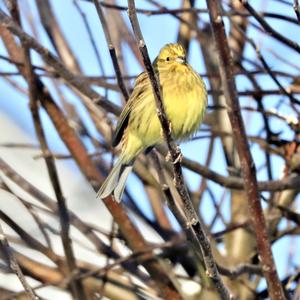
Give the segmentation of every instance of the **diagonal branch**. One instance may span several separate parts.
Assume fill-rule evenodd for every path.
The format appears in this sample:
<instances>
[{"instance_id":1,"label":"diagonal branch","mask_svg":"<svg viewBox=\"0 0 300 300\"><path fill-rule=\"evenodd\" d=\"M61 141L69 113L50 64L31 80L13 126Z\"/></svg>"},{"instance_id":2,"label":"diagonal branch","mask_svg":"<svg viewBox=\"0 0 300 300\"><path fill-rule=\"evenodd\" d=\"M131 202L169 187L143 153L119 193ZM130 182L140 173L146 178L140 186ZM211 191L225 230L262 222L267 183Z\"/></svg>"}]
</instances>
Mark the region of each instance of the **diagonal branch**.
<instances>
[{"instance_id":1,"label":"diagonal branch","mask_svg":"<svg viewBox=\"0 0 300 300\"><path fill-rule=\"evenodd\" d=\"M36 4L39 14L41 22L51 42L57 53L66 66L75 73L81 73L81 69L80 65L75 56L60 27L53 10L49 0L36 0Z\"/></svg>"},{"instance_id":2,"label":"diagonal branch","mask_svg":"<svg viewBox=\"0 0 300 300\"><path fill-rule=\"evenodd\" d=\"M67 271L67 275L72 278L72 274L76 269L76 263L72 245L72 241L69 235L69 226L70 228L69 215L67 209L66 203L59 180L57 170L55 165L54 158L50 155L46 155L50 152L49 150L39 114L38 101L38 95L36 78L32 68L29 49L25 47L25 68L27 75L27 80L29 88L30 106L35 129L38 140L39 140L42 152L44 154L49 176L58 202L58 212L60 221L62 242L66 258ZM79 280L71 280L70 285L71 292L74 298L80 300L84 300L85 298L84 292L82 284Z\"/></svg>"},{"instance_id":3,"label":"diagonal branch","mask_svg":"<svg viewBox=\"0 0 300 300\"><path fill-rule=\"evenodd\" d=\"M245 184L245 188L250 212L250 218L255 232L258 250L261 260L263 272L267 282L271 299L285 299L282 287L279 280L271 250L265 221L261 205L256 176L255 166L249 148L245 130L241 114L233 72L233 65L229 47L221 14L220 2L216 0L207 0L207 4L209 11L210 21L219 58L219 69L225 98L228 105L228 113L236 143L241 165L242 173Z\"/></svg>"},{"instance_id":4,"label":"diagonal branch","mask_svg":"<svg viewBox=\"0 0 300 300\"><path fill-rule=\"evenodd\" d=\"M143 62L151 83L156 103L158 116L163 132L164 138L167 144L173 166L176 188L184 204L183 207L186 219L184 228L189 240L193 246L196 253L202 254L209 278L212 280L219 294L222 299L231 299L230 292L224 284L222 279L218 271L211 249L210 243L201 223L196 213L186 188L183 177L180 161L178 158L181 154L179 149L175 144L171 135L171 131L163 103L162 95L157 74L154 72L142 34L137 17L134 0L128 0L128 12L130 20L143 60ZM178 216L177 211L174 211L174 215ZM173 204L171 208L177 208Z\"/></svg>"},{"instance_id":5,"label":"diagonal branch","mask_svg":"<svg viewBox=\"0 0 300 300\"><path fill-rule=\"evenodd\" d=\"M62 140L74 158L83 173L95 190L98 190L100 184L104 179L89 156L84 146L65 116L64 114L52 98L51 95L41 81L37 77L36 81L38 93L38 97L54 125ZM123 207L115 202L112 197L107 197L103 201L117 223L122 233L126 239L130 248L134 251L140 251L146 249L148 245L141 233L136 227L130 219ZM155 260L142 263L145 267L155 282L157 288L166 300L180 300L182 298L164 266L160 261ZM3 25L2 36L6 35L6 39L12 59L22 63L24 59L21 54L20 50L5 28L5 23L2 18L2 13L0 10L0 24ZM20 72L26 77L26 73L24 71L24 67L19 67Z\"/></svg>"},{"instance_id":6,"label":"diagonal branch","mask_svg":"<svg viewBox=\"0 0 300 300\"><path fill-rule=\"evenodd\" d=\"M102 25L105 36L108 46L113 65L116 75L118 84L121 91L126 101L128 100L129 96L122 76L121 71L117 57L116 51L112 41L107 23L103 12L98 0L93 0L95 6L101 23Z\"/></svg>"},{"instance_id":7,"label":"diagonal branch","mask_svg":"<svg viewBox=\"0 0 300 300\"><path fill-rule=\"evenodd\" d=\"M273 29L256 11L248 2L247 0L240 0L241 3L256 20L270 36L271 36L297 52L300 53L300 45L281 34Z\"/></svg>"},{"instance_id":8,"label":"diagonal branch","mask_svg":"<svg viewBox=\"0 0 300 300\"><path fill-rule=\"evenodd\" d=\"M34 291L31 287L27 282L26 278L25 278L23 273L13 252L9 245L9 244L4 234L1 224L0 225L0 249L3 253L10 267L14 272L20 281L22 285L23 286L27 297L31 300L39 300L40 298L36 295Z\"/></svg>"},{"instance_id":9,"label":"diagonal branch","mask_svg":"<svg viewBox=\"0 0 300 300\"><path fill-rule=\"evenodd\" d=\"M47 64L55 69L60 76L72 86L73 86L79 91L88 97L95 100L100 98L100 95L96 92L89 86L89 82L83 78L78 78L71 72L60 62L56 56L52 54L49 50L38 43L38 41L25 32L8 16L0 9L0 21L1 25L19 38L22 42L26 46L33 49L40 54Z\"/></svg>"}]
</instances>

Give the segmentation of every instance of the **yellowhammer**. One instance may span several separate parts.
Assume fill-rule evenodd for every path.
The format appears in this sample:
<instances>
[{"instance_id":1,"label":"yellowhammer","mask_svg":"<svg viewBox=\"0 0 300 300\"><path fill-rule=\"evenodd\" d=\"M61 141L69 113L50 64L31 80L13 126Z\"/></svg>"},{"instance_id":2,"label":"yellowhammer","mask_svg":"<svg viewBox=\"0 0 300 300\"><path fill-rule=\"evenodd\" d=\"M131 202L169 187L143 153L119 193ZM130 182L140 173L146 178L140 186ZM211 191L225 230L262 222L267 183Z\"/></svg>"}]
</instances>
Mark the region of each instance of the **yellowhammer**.
<instances>
[{"instance_id":1,"label":"yellowhammer","mask_svg":"<svg viewBox=\"0 0 300 300\"><path fill-rule=\"evenodd\" d=\"M112 145L117 146L121 141L121 153L112 170L98 192L97 196L103 199L112 193L116 201L120 202L125 186L127 178L132 168L133 163L136 157L144 150L155 145L163 142L163 136L160 122L158 118L155 99L150 81L146 72L142 72L137 78L134 89L120 116L112 141ZM171 130L173 138L177 140L182 140L186 139L196 132L203 118L207 104L207 93L203 80L192 68L186 61L186 53L182 46L178 44L168 44L161 49L158 56L153 63L154 68L158 75L161 87L164 105L168 119L171 125Z\"/></svg>"}]
</instances>

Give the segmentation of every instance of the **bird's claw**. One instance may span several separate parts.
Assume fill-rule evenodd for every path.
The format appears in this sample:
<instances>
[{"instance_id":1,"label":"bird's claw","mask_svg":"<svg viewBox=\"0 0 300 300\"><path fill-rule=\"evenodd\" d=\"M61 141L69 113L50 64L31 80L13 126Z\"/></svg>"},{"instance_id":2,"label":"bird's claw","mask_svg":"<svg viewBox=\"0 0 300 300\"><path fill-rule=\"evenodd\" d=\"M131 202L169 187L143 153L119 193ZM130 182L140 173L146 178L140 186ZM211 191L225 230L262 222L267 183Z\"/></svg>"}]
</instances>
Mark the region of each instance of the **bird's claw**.
<instances>
[{"instance_id":1,"label":"bird's claw","mask_svg":"<svg viewBox=\"0 0 300 300\"><path fill-rule=\"evenodd\" d=\"M172 159L172 157L170 152L169 150L165 158L167 162L170 162Z\"/></svg>"},{"instance_id":2,"label":"bird's claw","mask_svg":"<svg viewBox=\"0 0 300 300\"><path fill-rule=\"evenodd\" d=\"M179 151L177 154L177 156L173 163L173 164L177 164L179 161L181 163L183 159L183 156L181 152Z\"/></svg>"},{"instance_id":3,"label":"bird's claw","mask_svg":"<svg viewBox=\"0 0 300 300\"><path fill-rule=\"evenodd\" d=\"M166 157L166 161L171 162L174 164L177 164L178 162L182 162L183 156L179 148L180 147L177 147L176 152L177 156L173 162L172 157L172 156L169 150L169 152L168 152Z\"/></svg>"},{"instance_id":4,"label":"bird's claw","mask_svg":"<svg viewBox=\"0 0 300 300\"><path fill-rule=\"evenodd\" d=\"M169 122L169 132L172 133L172 125L170 121ZM164 131L162 127L160 130L161 137L164 137Z\"/></svg>"}]
</instances>

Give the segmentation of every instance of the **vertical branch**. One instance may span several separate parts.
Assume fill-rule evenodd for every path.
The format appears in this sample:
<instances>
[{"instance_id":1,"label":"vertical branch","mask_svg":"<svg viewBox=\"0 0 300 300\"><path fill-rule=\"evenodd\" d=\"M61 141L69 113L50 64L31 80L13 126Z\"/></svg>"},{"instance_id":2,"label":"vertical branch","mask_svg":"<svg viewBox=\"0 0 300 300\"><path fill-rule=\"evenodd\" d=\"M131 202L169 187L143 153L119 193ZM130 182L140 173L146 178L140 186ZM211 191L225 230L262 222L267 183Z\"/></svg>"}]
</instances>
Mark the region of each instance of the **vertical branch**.
<instances>
[{"instance_id":1,"label":"vertical branch","mask_svg":"<svg viewBox=\"0 0 300 300\"><path fill-rule=\"evenodd\" d=\"M234 66L234 68L239 69L243 64L243 57L245 55L246 40L247 36L246 34L249 22L248 18L243 17L243 15L246 11L238 0L231 0L230 5L233 11L237 12L237 15L233 15L228 18L231 23L230 30L228 34L228 42L232 55ZM226 250L228 254L228 267L239 264L249 262L253 252L256 250L256 244L254 232L250 231L245 228L241 228L236 230L227 235L225 239ZM222 113L218 113L219 117L224 117L220 124L227 124L227 132L230 133L230 137L222 139L227 145L226 152L226 156L230 158L228 168L231 174L241 176L241 167L236 145L232 132L232 128L226 108ZM249 211L247 197L245 191L239 191L232 188L230 195L231 223L235 223L250 222L248 212ZM252 292L243 283L243 278L247 279L247 275L242 276L240 281L229 281L236 294L234 295L247 298L252 296ZM216 51L214 51L216 71L217 75L219 71L218 55ZM226 100L223 94L219 98L226 107ZM214 48L214 43L212 35L210 31L210 37L212 41L212 45ZM218 78L218 87L220 87L222 83L220 78ZM237 26L233 26L232 24L237 24ZM238 30L242 28L242 32Z\"/></svg>"},{"instance_id":2,"label":"vertical branch","mask_svg":"<svg viewBox=\"0 0 300 300\"><path fill-rule=\"evenodd\" d=\"M91 28L88 22L87 16L86 15L82 10L79 5L78 0L73 0L73 2L81 17L88 36L93 50L97 61L99 66L100 72L101 70L102 75L105 75L104 67L102 62L100 54L97 48L95 40L94 40Z\"/></svg>"},{"instance_id":3,"label":"vertical branch","mask_svg":"<svg viewBox=\"0 0 300 300\"><path fill-rule=\"evenodd\" d=\"M112 38L113 40L117 40L118 45L120 46L119 49L121 49L121 44L122 46L125 42L127 44L135 58L138 63L142 66L142 60L139 52L135 45L135 39L132 33L129 29L128 25L125 21L124 17L121 13L121 11L117 11L112 9L106 9L107 13L107 19L112 18L115 26L114 27L112 33ZM105 4L109 4L113 5L117 2L119 1L116 0L109 0L104 2L102 1L100 2L101 6L105 6ZM114 39L114 34L115 36L116 39Z\"/></svg>"},{"instance_id":4,"label":"vertical branch","mask_svg":"<svg viewBox=\"0 0 300 300\"><path fill-rule=\"evenodd\" d=\"M80 66L71 49L57 21L51 6L49 0L36 0L36 4L40 17L41 22L53 46L61 59L64 63L73 73L80 74L81 70Z\"/></svg>"},{"instance_id":5,"label":"vertical branch","mask_svg":"<svg viewBox=\"0 0 300 300\"><path fill-rule=\"evenodd\" d=\"M49 150L39 115L37 83L35 79L35 75L33 72L30 57L29 48L25 49L25 70L27 74L27 80L29 88L30 106L35 129L37 137L40 143L41 149L44 156L48 171L49 176L58 202L58 210L61 227L61 234L62 242L66 258L67 274L70 279L70 288L74 299L84 300L85 298L83 287L80 281L71 279L76 269L76 264L72 246L72 241L69 235L69 230L70 222L65 199L63 195L54 160Z\"/></svg>"},{"instance_id":6,"label":"vertical branch","mask_svg":"<svg viewBox=\"0 0 300 300\"><path fill-rule=\"evenodd\" d=\"M299 23L300 23L300 13L299 2L298 0L294 0L293 8L294 10Z\"/></svg>"},{"instance_id":7,"label":"vertical branch","mask_svg":"<svg viewBox=\"0 0 300 300\"><path fill-rule=\"evenodd\" d=\"M128 0L128 11L131 24L138 43L139 49L141 53L143 58L143 62L151 82L154 95L157 107L158 118L159 118L162 128L165 141L166 141L171 158L174 167L175 181L176 187L183 201L186 215L188 223L187 226L190 226L197 223L198 218L193 207L185 186L181 167L180 160L181 153L179 147L175 144L171 134L171 130L169 122L167 118L165 109L163 103L161 90L158 77L155 73L150 60L148 53L141 31L138 21L134 1Z\"/></svg>"},{"instance_id":8,"label":"vertical branch","mask_svg":"<svg viewBox=\"0 0 300 300\"><path fill-rule=\"evenodd\" d=\"M233 64L222 18L221 9L217 0L207 0L211 25L219 57L219 70L221 77L224 93L228 107L228 113L233 130L234 135L241 164L242 173L245 184L245 186L252 224L256 234L257 246L261 261L264 276L265 276L269 290L270 299L285 299L282 287L280 282L278 276L273 258L267 232L266 225L261 205L257 184L255 165L252 159L241 114L233 73Z\"/></svg>"},{"instance_id":9,"label":"vertical branch","mask_svg":"<svg viewBox=\"0 0 300 300\"><path fill-rule=\"evenodd\" d=\"M202 254L209 278L212 280L219 294L222 299L230 299L231 297L230 292L224 284L222 279L218 271L211 249L209 240L195 211L191 200L185 186L180 161L181 151L175 144L171 135L171 131L164 107L158 76L154 72L142 34L137 17L134 0L128 0L128 12L131 24L141 53L143 58L143 62L151 83L156 103L158 117L162 128L165 141L166 141L171 158L174 170L176 188L184 204L183 207L186 219L184 228L188 238L193 246L196 254ZM174 210L175 217L180 215ZM177 208L173 204L171 208ZM183 221L180 218L179 222Z\"/></svg>"},{"instance_id":10,"label":"vertical branch","mask_svg":"<svg viewBox=\"0 0 300 300\"><path fill-rule=\"evenodd\" d=\"M111 37L109 31L108 26L101 7L98 1L99 0L93 0L101 23L102 25L106 40L108 44L110 56L111 56L112 61L116 74L118 84L121 91L126 101L128 100L129 96L125 85L122 77L120 68L117 57L115 48L113 45Z\"/></svg>"},{"instance_id":11,"label":"vertical branch","mask_svg":"<svg viewBox=\"0 0 300 300\"><path fill-rule=\"evenodd\" d=\"M189 53L190 44L192 37L192 31L191 26L188 26L187 23L193 23L189 21L195 21L195 15L190 12L187 12L182 14L181 19L185 20L187 22L185 23L181 22L179 28L178 32L177 41L180 44L186 49L186 53ZM193 8L195 4L195 0L182 0L182 4L181 5L183 9L192 8Z\"/></svg>"}]
</instances>

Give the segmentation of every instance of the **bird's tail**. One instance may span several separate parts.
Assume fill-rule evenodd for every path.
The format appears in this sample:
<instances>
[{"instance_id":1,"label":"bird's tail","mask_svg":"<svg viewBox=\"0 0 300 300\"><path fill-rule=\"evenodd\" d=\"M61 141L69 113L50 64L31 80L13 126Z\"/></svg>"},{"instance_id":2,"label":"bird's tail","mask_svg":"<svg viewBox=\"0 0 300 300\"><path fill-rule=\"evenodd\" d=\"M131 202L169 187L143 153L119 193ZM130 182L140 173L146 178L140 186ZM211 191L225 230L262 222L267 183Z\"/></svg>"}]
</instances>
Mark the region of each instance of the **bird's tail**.
<instances>
[{"instance_id":1,"label":"bird's tail","mask_svg":"<svg viewBox=\"0 0 300 300\"><path fill-rule=\"evenodd\" d=\"M125 188L127 178L131 171L133 167L132 163L130 164L124 164L122 160L122 157L119 157L115 164L113 168L97 193L97 197L103 199L112 194L117 202L120 202Z\"/></svg>"}]
</instances>

